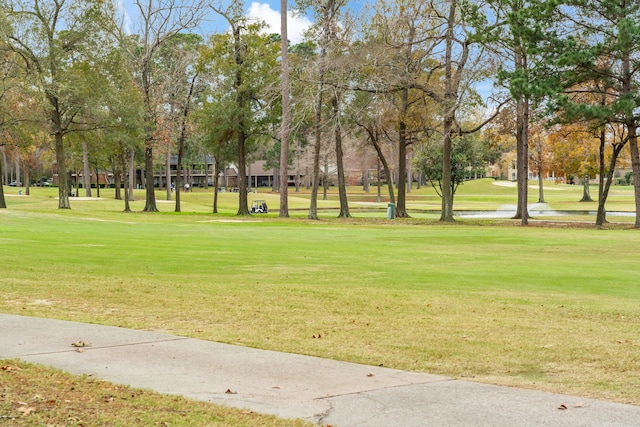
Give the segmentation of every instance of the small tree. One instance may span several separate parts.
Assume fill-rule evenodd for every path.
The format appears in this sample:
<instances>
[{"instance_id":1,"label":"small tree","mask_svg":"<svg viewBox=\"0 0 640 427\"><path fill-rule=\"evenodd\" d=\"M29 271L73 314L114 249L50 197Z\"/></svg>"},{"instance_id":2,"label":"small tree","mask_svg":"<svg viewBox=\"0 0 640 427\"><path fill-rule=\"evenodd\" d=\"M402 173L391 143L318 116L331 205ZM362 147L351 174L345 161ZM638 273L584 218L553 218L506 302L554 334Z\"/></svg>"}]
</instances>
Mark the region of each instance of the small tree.
<instances>
[{"instance_id":1,"label":"small tree","mask_svg":"<svg viewBox=\"0 0 640 427\"><path fill-rule=\"evenodd\" d=\"M452 140L450 193L454 196L458 186L465 181L479 176L483 176L486 165L485 157L480 140L476 137L469 135L457 137ZM433 138L418 145L414 160L416 168L423 173L425 178L434 188L441 198L443 194L445 182L443 179L442 168L443 149L441 140Z\"/></svg>"}]
</instances>

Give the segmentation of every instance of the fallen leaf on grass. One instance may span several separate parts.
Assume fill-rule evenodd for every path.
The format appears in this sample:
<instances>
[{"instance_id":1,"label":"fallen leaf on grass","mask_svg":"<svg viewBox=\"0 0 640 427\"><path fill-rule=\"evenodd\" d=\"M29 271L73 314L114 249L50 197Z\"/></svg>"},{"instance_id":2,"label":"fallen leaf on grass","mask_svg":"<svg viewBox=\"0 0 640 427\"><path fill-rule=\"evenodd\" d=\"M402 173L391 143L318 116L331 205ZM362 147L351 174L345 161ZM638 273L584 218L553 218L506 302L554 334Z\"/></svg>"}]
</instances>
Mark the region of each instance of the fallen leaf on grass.
<instances>
[{"instance_id":1,"label":"fallen leaf on grass","mask_svg":"<svg viewBox=\"0 0 640 427\"><path fill-rule=\"evenodd\" d=\"M17 409L17 411L22 413L22 416L27 416L36 411L36 408L34 407L23 406L23 407Z\"/></svg>"},{"instance_id":2,"label":"fallen leaf on grass","mask_svg":"<svg viewBox=\"0 0 640 427\"><path fill-rule=\"evenodd\" d=\"M15 366L9 365L5 365L0 368L0 370L1 370L5 372L11 372L20 370L20 368Z\"/></svg>"}]
</instances>

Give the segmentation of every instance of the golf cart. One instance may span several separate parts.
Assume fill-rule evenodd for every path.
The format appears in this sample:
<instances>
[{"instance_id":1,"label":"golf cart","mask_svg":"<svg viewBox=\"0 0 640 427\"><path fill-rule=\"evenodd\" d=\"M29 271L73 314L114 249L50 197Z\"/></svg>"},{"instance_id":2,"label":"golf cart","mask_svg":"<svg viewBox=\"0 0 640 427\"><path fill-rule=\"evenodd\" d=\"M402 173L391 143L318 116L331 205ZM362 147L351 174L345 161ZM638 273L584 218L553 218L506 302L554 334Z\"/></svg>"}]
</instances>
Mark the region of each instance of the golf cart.
<instances>
[{"instance_id":1,"label":"golf cart","mask_svg":"<svg viewBox=\"0 0 640 427\"><path fill-rule=\"evenodd\" d=\"M265 200L253 200L252 203L251 209L250 213L268 213L268 208Z\"/></svg>"}]
</instances>

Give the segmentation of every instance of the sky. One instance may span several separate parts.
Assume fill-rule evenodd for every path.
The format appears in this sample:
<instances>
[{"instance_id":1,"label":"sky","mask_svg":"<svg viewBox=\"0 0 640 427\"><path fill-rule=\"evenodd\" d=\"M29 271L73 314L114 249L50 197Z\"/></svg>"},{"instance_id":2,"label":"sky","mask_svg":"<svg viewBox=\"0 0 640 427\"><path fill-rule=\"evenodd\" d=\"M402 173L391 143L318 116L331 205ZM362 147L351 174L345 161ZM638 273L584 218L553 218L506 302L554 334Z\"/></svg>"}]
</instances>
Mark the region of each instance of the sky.
<instances>
[{"instance_id":1,"label":"sky","mask_svg":"<svg viewBox=\"0 0 640 427\"><path fill-rule=\"evenodd\" d=\"M269 0L262 2L248 2L247 0L245 11L246 16L259 19L269 25L269 29L264 31L267 33L280 33L280 0ZM294 16L290 11L288 14L288 37L292 46L303 41L303 33L313 22L305 16ZM208 22L204 24L201 33L205 37L215 33L221 33L229 30L228 22L211 10L208 17ZM135 0L116 0L122 9L126 10L125 21L125 25L132 29L139 25L138 12L135 4ZM491 92L492 82L487 80L479 83L475 85L476 90L479 92L482 98L487 99ZM289 9L290 9L295 0L289 0ZM221 0L226 5L231 0ZM360 3L356 0L352 0L353 3ZM144 4L148 0L141 0Z\"/></svg>"},{"instance_id":2,"label":"sky","mask_svg":"<svg viewBox=\"0 0 640 427\"><path fill-rule=\"evenodd\" d=\"M268 33L280 33L280 0L271 0L267 2L247 2L246 7L246 16L259 19L263 21L269 26ZM294 16L290 11L288 14L288 37L292 45L302 42L304 32L312 23L306 16ZM125 28L134 29L139 16L135 4L135 0L118 0L120 7L126 11L125 18ZM225 20L219 17L211 10L209 17L210 21L203 26L202 31L204 35L210 35L214 33L220 33L228 30L228 25Z\"/></svg>"}]
</instances>

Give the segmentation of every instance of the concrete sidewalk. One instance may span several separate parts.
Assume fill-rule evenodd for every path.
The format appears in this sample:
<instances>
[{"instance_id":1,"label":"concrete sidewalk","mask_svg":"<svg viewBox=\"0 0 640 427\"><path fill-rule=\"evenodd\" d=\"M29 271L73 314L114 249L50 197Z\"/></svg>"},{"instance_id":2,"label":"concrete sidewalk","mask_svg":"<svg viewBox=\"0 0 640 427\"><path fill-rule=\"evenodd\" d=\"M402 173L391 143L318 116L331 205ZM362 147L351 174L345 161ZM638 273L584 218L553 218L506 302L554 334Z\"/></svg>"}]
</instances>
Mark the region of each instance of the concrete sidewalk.
<instances>
[{"instance_id":1,"label":"concrete sidewalk","mask_svg":"<svg viewBox=\"0 0 640 427\"><path fill-rule=\"evenodd\" d=\"M0 314L0 358L14 358L55 367L76 374L88 374L113 382L201 400L291 418L300 418L322 425L327 424L338 427L359 426L640 426L640 407L563 395L481 384L442 377L223 344L151 332L55 320ZM79 353L71 344L81 341L92 344Z\"/></svg>"}]
</instances>

